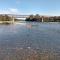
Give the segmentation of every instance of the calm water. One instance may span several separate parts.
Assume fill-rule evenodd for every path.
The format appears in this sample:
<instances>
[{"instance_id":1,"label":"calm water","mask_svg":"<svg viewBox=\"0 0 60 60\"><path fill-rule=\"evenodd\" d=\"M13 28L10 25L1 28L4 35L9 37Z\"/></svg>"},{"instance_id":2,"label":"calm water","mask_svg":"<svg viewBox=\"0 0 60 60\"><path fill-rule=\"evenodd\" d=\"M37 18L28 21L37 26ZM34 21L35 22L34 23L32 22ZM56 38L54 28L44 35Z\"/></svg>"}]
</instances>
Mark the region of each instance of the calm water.
<instances>
[{"instance_id":1,"label":"calm water","mask_svg":"<svg viewBox=\"0 0 60 60\"><path fill-rule=\"evenodd\" d=\"M37 51L41 53L44 52L56 53L60 53L60 23L46 23L32 22L25 22L18 24L4 25L0 25L0 56L6 54L7 56L9 52L10 55L10 53L14 53L15 50L13 50L17 48L22 49L34 49L32 50ZM1 57L0 57L1 59L3 58ZM8 60L8 58L5 59Z\"/></svg>"}]
</instances>

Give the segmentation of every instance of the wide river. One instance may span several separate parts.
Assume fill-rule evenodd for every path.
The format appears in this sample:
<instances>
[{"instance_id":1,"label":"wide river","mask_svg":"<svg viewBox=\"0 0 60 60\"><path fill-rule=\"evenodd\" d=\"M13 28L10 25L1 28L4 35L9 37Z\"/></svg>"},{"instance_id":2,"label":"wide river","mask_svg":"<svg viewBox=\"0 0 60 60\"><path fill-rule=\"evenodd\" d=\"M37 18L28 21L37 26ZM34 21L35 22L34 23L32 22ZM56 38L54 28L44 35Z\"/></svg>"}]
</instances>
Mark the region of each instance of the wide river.
<instances>
[{"instance_id":1,"label":"wide river","mask_svg":"<svg viewBox=\"0 0 60 60\"><path fill-rule=\"evenodd\" d=\"M38 53L42 54L42 56L45 56L45 58L40 58L40 60L47 60L45 59L49 60L48 56L49 58L48 54L53 56L52 59L50 55L50 60L59 60L60 58L60 23L55 23L57 22L53 23L55 22L50 23L46 23L45 21L45 23L35 22L21 22L23 23L16 24L4 25L0 25L0 60L9 60L7 59L14 60L18 60L16 59L21 60L25 60L25 59L28 60L30 59L26 57L27 58L23 59L22 55L23 56L25 57L25 55L28 56L30 55L28 54L32 55L32 53L36 55L40 54ZM15 57L19 55L20 52L20 57L22 58ZM32 58L34 57L30 57L31 59L29 60L33 60ZM43 55L44 54L42 53L46 53L46 55ZM34 60L39 60L37 58L35 59ZM12 57L13 55L14 57L15 58ZM41 54L40 56L41 57Z\"/></svg>"}]
</instances>

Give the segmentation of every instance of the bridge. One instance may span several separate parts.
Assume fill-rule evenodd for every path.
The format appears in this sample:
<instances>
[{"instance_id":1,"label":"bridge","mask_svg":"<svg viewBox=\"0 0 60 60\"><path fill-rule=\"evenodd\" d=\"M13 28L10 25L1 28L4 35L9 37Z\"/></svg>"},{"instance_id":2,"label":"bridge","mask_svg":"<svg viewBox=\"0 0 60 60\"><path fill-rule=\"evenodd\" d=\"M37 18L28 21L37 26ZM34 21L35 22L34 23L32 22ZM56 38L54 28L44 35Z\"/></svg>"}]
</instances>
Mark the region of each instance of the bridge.
<instances>
[{"instance_id":1,"label":"bridge","mask_svg":"<svg viewBox=\"0 0 60 60\"><path fill-rule=\"evenodd\" d=\"M13 15L13 17L18 18L26 18L30 16L31 15Z\"/></svg>"},{"instance_id":2,"label":"bridge","mask_svg":"<svg viewBox=\"0 0 60 60\"><path fill-rule=\"evenodd\" d=\"M13 23L15 19L17 19L21 21L23 21L28 17L31 15L18 15L12 14L8 14L8 16L12 17Z\"/></svg>"},{"instance_id":3,"label":"bridge","mask_svg":"<svg viewBox=\"0 0 60 60\"><path fill-rule=\"evenodd\" d=\"M28 17L30 16L28 15L15 15L13 16L15 19L24 20Z\"/></svg>"},{"instance_id":4,"label":"bridge","mask_svg":"<svg viewBox=\"0 0 60 60\"><path fill-rule=\"evenodd\" d=\"M17 15L9 14L8 16L16 18L26 18L30 16L31 15Z\"/></svg>"}]
</instances>

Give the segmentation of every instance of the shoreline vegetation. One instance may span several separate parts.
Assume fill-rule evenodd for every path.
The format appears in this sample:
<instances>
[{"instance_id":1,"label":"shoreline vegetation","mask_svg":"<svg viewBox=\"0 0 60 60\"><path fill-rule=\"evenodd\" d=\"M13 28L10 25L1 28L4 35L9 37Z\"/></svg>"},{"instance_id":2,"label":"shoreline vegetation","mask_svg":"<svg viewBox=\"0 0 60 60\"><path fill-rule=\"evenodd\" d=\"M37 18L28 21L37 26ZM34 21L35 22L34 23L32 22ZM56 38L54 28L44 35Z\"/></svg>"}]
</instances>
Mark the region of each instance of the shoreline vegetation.
<instances>
[{"instance_id":1,"label":"shoreline vegetation","mask_svg":"<svg viewBox=\"0 0 60 60\"><path fill-rule=\"evenodd\" d=\"M12 18L7 15L0 15L0 24L11 24L12 22Z\"/></svg>"},{"instance_id":2,"label":"shoreline vegetation","mask_svg":"<svg viewBox=\"0 0 60 60\"><path fill-rule=\"evenodd\" d=\"M27 17L25 21L32 21L43 22L60 22L60 16L41 16L38 14L34 15L30 15L28 18ZM44 21L42 21L42 20L43 20Z\"/></svg>"},{"instance_id":3,"label":"shoreline vegetation","mask_svg":"<svg viewBox=\"0 0 60 60\"><path fill-rule=\"evenodd\" d=\"M24 20L24 21L37 22L60 22L60 16L41 16L38 14L34 15L31 15ZM20 20L18 19L14 19L14 22L13 21L13 17L8 15L8 14L3 15L5 14L1 14L0 17L0 24L12 24L15 22L16 23L20 23ZM23 21L23 20L22 19L22 21Z\"/></svg>"}]
</instances>

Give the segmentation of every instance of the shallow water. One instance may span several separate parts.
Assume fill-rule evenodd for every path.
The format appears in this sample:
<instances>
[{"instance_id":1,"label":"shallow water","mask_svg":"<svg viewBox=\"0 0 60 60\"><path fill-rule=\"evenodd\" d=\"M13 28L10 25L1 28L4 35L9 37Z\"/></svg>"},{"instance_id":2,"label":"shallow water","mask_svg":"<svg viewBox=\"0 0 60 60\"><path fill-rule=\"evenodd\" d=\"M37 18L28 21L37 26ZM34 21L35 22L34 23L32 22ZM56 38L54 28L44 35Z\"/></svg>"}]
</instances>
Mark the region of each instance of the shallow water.
<instances>
[{"instance_id":1,"label":"shallow water","mask_svg":"<svg viewBox=\"0 0 60 60\"><path fill-rule=\"evenodd\" d=\"M45 53L53 55L52 54L55 56L56 54L57 58L53 57L55 58L50 60L59 60L60 58L60 23L47 23L33 22L24 22L19 24L4 25L0 25L0 60L3 59L1 60L5 60L6 58L6 60L10 59L10 60L14 60L16 59L17 60L16 56L14 55L18 53L15 52L17 51L19 52L24 55L19 55L21 56L25 55L23 53L24 52L27 57L30 53L37 53L35 54L41 53ZM11 55L12 56L15 56L15 59L12 59ZM29 53L26 52L27 50L28 52ZM10 56L10 57L8 56L9 54ZM32 60L34 59L29 59ZM41 60L43 60L42 58ZM48 58L47 60L49 60ZM22 53L21 52L22 51ZM11 57L11 59L10 58Z\"/></svg>"}]
</instances>

